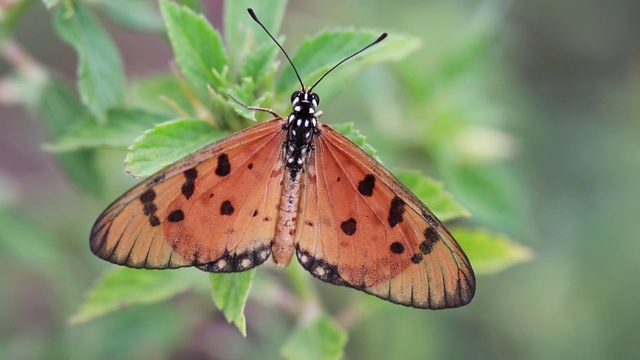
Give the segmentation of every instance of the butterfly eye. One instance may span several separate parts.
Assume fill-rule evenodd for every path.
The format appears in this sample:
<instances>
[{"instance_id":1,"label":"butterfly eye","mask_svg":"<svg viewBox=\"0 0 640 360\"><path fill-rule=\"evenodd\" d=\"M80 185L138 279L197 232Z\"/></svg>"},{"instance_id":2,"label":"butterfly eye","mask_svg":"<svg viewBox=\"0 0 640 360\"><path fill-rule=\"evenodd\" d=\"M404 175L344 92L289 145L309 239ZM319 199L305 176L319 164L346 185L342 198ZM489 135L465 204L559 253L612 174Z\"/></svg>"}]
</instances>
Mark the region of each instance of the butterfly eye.
<instances>
[{"instance_id":1,"label":"butterfly eye","mask_svg":"<svg viewBox=\"0 0 640 360\"><path fill-rule=\"evenodd\" d=\"M294 103L295 99L300 97L302 93L301 91L294 91L291 96L291 103Z\"/></svg>"},{"instance_id":2,"label":"butterfly eye","mask_svg":"<svg viewBox=\"0 0 640 360\"><path fill-rule=\"evenodd\" d=\"M320 102L319 96L315 93L312 93L311 96L312 100L315 100L316 106L318 106Z\"/></svg>"}]
</instances>

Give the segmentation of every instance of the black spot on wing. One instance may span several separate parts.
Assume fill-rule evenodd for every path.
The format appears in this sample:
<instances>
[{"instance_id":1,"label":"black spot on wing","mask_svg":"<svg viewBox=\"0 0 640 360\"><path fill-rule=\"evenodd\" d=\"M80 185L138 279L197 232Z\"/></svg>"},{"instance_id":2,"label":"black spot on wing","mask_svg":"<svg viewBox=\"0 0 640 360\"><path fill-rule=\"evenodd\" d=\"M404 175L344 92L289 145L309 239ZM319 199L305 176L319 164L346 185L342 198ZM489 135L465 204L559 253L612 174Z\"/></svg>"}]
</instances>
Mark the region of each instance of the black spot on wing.
<instances>
[{"instance_id":1,"label":"black spot on wing","mask_svg":"<svg viewBox=\"0 0 640 360\"><path fill-rule=\"evenodd\" d=\"M154 216L150 216L149 219L150 225L153 227L159 226L161 224L160 220L157 216L153 215Z\"/></svg>"},{"instance_id":2,"label":"black spot on wing","mask_svg":"<svg viewBox=\"0 0 640 360\"><path fill-rule=\"evenodd\" d=\"M434 218L434 217L424 212L422 214L425 219L429 224L430 226L434 228L438 228L438 223Z\"/></svg>"},{"instance_id":3,"label":"black spot on wing","mask_svg":"<svg viewBox=\"0 0 640 360\"><path fill-rule=\"evenodd\" d=\"M195 181L198 175L197 168L192 168L187 170L183 174L185 178L185 182L182 186L181 191L187 200L193 195L195 188Z\"/></svg>"},{"instance_id":4,"label":"black spot on wing","mask_svg":"<svg viewBox=\"0 0 640 360\"><path fill-rule=\"evenodd\" d=\"M143 214L149 218L150 226L155 227L161 224L160 220L155 214L157 210L157 206L152 202L155 200L156 194L153 189L149 189L143 193L139 198L139 199L143 205Z\"/></svg>"},{"instance_id":5,"label":"black spot on wing","mask_svg":"<svg viewBox=\"0 0 640 360\"><path fill-rule=\"evenodd\" d=\"M437 242L440 238L438 232L433 228L429 228L426 228L423 234L424 234L426 240L432 243L433 243Z\"/></svg>"},{"instance_id":6,"label":"black spot on wing","mask_svg":"<svg viewBox=\"0 0 640 360\"><path fill-rule=\"evenodd\" d=\"M419 248L422 253L426 255L430 253L433 249L434 244L438 242L440 239L438 232L433 228L427 227L424 232L425 240L419 244Z\"/></svg>"},{"instance_id":7,"label":"black spot on wing","mask_svg":"<svg viewBox=\"0 0 640 360\"><path fill-rule=\"evenodd\" d=\"M152 187L165 180L165 175L163 174L157 176L150 181L149 181L147 185L148 187Z\"/></svg>"},{"instance_id":8,"label":"black spot on wing","mask_svg":"<svg viewBox=\"0 0 640 360\"><path fill-rule=\"evenodd\" d=\"M388 217L388 223L392 228L403 221L403 215L405 211L404 207L406 203L402 199L397 196L391 201Z\"/></svg>"},{"instance_id":9,"label":"black spot on wing","mask_svg":"<svg viewBox=\"0 0 640 360\"><path fill-rule=\"evenodd\" d=\"M153 202L156 196L156 194L154 190L153 189L149 189L143 193L140 197L140 201L144 204Z\"/></svg>"},{"instance_id":10,"label":"black spot on wing","mask_svg":"<svg viewBox=\"0 0 640 360\"><path fill-rule=\"evenodd\" d=\"M169 221L174 223L182 221L184 218L184 213L182 210L178 209L170 213L167 219Z\"/></svg>"},{"instance_id":11,"label":"black spot on wing","mask_svg":"<svg viewBox=\"0 0 640 360\"><path fill-rule=\"evenodd\" d=\"M419 253L417 253L412 256L411 261L415 264L419 264L423 259L423 255Z\"/></svg>"},{"instance_id":12,"label":"black spot on wing","mask_svg":"<svg viewBox=\"0 0 640 360\"><path fill-rule=\"evenodd\" d=\"M399 242L393 242L390 246L390 251L394 253L395 254L402 254L405 250L405 248L403 244Z\"/></svg>"},{"instance_id":13,"label":"black spot on wing","mask_svg":"<svg viewBox=\"0 0 640 360\"><path fill-rule=\"evenodd\" d=\"M351 236L356 233L357 227L357 223L355 219L351 218L347 220L343 222L342 222L340 227L341 229L346 235Z\"/></svg>"},{"instance_id":14,"label":"black spot on wing","mask_svg":"<svg viewBox=\"0 0 640 360\"><path fill-rule=\"evenodd\" d=\"M420 251L424 254L427 255L433 250L433 244L432 244L425 240L426 241L421 242L419 246Z\"/></svg>"},{"instance_id":15,"label":"black spot on wing","mask_svg":"<svg viewBox=\"0 0 640 360\"><path fill-rule=\"evenodd\" d=\"M231 215L233 214L235 210L233 206L229 200L227 200L222 203L220 210L221 215Z\"/></svg>"},{"instance_id":16,"label":"black spot on wing","mask_svg":"<svg viewBox=\"0 0 640 360\"><path fill-rule=\"evenodd\" d=\"M221 176L228 176L231 171L231 164L229 163L229 159L227 154L222 154L218 156L218 163L215 171L216 175Z\"/></svg>"},{"instance_id":17,"label":"black spot on wing","mask_svg":"<svg viewBox=\"0 0 640 360\"><path fill-rule=\"evenodd\" d=\"M375 185L375 177L371 174L367 174L364 179L359 182L358 187L358 191L364 196L372 196Z\"/></svg>"},{"instance_id":18,"label":"black spot on wing","mask_svg":"<svg viewBox=\"0 0 640 360\"><path fill-rule=\"evenodd\" d=\"M153 202L143 203L143 212L145 216L151 216L155 214L157 210L157 207Z\"/></svg>"}]
</instances>

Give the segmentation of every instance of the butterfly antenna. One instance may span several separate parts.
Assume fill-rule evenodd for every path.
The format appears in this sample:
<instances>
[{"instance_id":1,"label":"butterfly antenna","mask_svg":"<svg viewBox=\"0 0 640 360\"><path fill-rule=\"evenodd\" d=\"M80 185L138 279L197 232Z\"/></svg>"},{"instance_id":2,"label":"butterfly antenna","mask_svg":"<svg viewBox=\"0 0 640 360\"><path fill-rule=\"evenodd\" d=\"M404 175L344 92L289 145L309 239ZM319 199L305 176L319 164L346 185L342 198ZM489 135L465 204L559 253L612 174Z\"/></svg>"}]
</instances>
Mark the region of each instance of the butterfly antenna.
<instances>
[{"instance_id":1,"label":"butterfly antenna","mask_svg":"<svg viewBox=\"0 0 640 360\"><path fill-rule=\"evenodd\" d=\"M368 45L358 51L347 57L338 63L330 69L313 85L311 87L309 91L310 93L312 89L331 72L335 69L340 65L348 60L361 53L370 47L380 42L386 38L387 37L387 33L382 33L378 38Z\"/></svg>"},{"instance_id":2,"label":"butterfly antenna","mask_svg":"<svg viewBox=\"0 0 640 360\"><path fill-rule=\"evenodd\" d=\"M255 13L252 8L248 8L247 10L250 15L253 19L256 22L262 27L267 34L276 44L279 47L286 57L291 65L301 85L303 92L304 90L304 85L298 72L294 64L285 50L280 44L271 34L267 28L265 26L257 17Z\"/></svg>"}]
</instances>

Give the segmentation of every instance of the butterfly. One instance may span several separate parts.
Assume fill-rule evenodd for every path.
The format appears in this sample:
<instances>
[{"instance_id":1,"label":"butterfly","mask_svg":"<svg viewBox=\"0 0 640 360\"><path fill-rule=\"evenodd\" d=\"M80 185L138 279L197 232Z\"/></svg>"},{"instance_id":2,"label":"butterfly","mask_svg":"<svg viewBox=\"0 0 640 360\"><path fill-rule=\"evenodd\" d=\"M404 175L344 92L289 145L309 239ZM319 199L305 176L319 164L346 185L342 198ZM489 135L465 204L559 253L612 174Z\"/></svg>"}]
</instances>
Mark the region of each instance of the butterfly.
<instances>
[{"instance_id":1,"label":"butterfly","mask_svg":"<svg viewBox=\"0 0 640 360\"><path fill-rule=\"evenodd\" d=\"M416 308L439 309L463 306L471 301L475 292L475 276L466 255L447 229L427 207L389 171L354 143L330 127L318 121L320 97L312 90L325 76L343 62L384 39L386 34L333 67L312 86L306 89L289 56L249 8L251 16L284 52L300 81L301 89L291 95L292 111L287 117L280 117L271 110L275 118L238 132L198 150L150 177L127 192L110 205L95 222L90 235L90 248L95 255L110 262L134 268L163 269L193 266L205 271L220 273L241 272L258 266L272 256L275 264L287 266L295 253L300 264L316 278L332 284L350 287L395 303Z\"/></svg>"}]
</instances>

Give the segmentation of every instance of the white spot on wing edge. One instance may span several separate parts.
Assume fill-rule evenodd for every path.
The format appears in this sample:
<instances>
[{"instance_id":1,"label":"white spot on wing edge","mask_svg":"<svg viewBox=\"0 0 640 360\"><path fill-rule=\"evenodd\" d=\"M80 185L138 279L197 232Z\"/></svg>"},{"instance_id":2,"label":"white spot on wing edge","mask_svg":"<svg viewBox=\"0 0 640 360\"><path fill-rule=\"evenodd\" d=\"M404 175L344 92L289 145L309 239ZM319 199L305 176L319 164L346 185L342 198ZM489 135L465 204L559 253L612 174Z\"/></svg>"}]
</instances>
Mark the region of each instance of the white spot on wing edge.
<instances>
[{"instance_id":1,"label":"white spot on wing edge","mask_svg":"<svg viewBox=\"0 0 640 360\"><path fill-rule=\"evenodd\" d=\"M258 259L261 261L263 261L267 259L269 255L270 251L268 249L264 249L258 253Z\"/></svg>"},{"instance_id":2,"label":"white spot on wing edge","mask_svg":"<svg viewBox=\"0 0 640 360\"><path fill-rule=\"evenodd\" d=\"M317 266L313 271L315 275L321 278L324 278L326 274L327 273L325 268L322 266Z\"/></svg>"},{"instance_id":3,"label":"white spot on wing edge","mask_svg":"<svg viewBox=\"0 0 640 360\"><path fill-rule=\"evenodd\" d=\"M215 262L214 266L218 269L216 270L224 269L227 265L227 264L226 260L222 259Z\"/></svg>"},{"instance_id":4,"label":"white spot on wing edge","mask_svg":"<svg viewBox=\"0 0 640 360\"><path fill-rule=\"evenodd\" d=\"M251 259L247 258L245 258L241 260L239 264L241 269L247 269L251 267L252 263Z\"/></svg>"}]
</instances>

